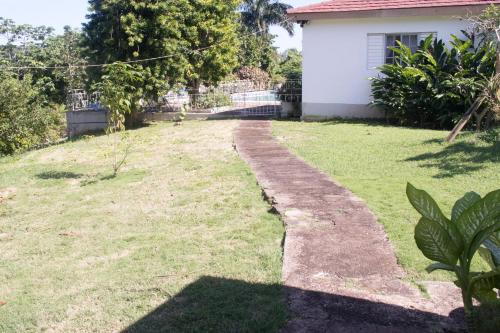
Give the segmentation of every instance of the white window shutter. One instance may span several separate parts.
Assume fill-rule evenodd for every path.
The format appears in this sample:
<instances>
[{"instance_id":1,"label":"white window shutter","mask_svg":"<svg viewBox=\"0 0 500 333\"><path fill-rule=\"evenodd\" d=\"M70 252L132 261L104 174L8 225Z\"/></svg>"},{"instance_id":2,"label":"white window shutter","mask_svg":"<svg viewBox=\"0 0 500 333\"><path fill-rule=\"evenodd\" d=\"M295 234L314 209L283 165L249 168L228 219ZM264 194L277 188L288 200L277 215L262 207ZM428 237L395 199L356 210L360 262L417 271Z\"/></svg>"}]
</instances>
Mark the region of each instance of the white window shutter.
<instances>
[{"instance_id":1,"label":"white window shutter","mask_svg":"<svg viewBox=\"0 0 500 333\"><path fill-rule=\"evenodd\" d=\"M368 34L367 38L368 42L367 49L368 49L367 64L368 69L375 69L381 66L385 63L385 34Z\"/></svg>"},{"instance_id":2,"label":"white window shutter","mask_svg":"<svg viewBox=\"0 0 500 333\"><path fill-rule=\"evenodd\" d=\"M426 39L429 35L433 35L433 38L436 39L437 39L437 32L428 32L424 33L419 33L418 36L418 40L419 44Z\"/></svg>"}]
</instances>

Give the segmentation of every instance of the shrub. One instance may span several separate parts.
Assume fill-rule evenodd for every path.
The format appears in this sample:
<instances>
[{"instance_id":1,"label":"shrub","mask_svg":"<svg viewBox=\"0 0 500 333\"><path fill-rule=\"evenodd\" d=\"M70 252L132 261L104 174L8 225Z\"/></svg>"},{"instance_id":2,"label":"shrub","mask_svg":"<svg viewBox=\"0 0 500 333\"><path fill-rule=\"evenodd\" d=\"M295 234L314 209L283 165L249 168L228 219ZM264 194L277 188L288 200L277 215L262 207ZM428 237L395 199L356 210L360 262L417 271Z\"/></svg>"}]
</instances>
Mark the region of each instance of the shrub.
<instances>
[{"instance_id":1,"label":"shrub","mask_svg":"<svg viewBox=\"0 0 500 333\"><path fill-rule=\"evenodd\" d=\"M230 95L226 93L219 91L215 90L211 90L205 94L198 95L194 98L193 102L193 107L201 109L208 109L217 107L228 106L232 104L232 100Z\"/></svg>"},{"instance_id":2,"label":"shrub","mask_svg":"<svg viewBox=\"0 0 500 333\"><path fill-rule=\"evenodd\" d=\"M285 79L278 90L279 99L284 102L297 103L302 103L302 56L300 52L295 49L290 49L285 54L280 64L279 74ZM295 108L300 109L299 104ZM296 113L300 113L298 109Z\"/></svg>"},{"instance_id":3,"label":"shrub","mask_svg":"<svg viewBox=\"0 0 500 333\"><path fill-rule=\"evenodd\" d=\"M284 55L282 60L279 65L278 73L283 77L288 80L301 80L302 76L302 63L303 59L302 55L298 50L294 49L288 49Z\"/></svg>"},{"instance_id":4,"label":"shrub","mask_svg":"<svg viewBox=\"0 0 500 333\"><path fill-rule=\"evenodd\" d=\"M407 195L412 205L422 216L415 229L415 240L418 247L427 258L437 262L427 268L428 273L438 270L446 270L454 273L457 278L456 285L461 288L464 307L468 320L469 332L477 332L481 323L478 322L473 304L473 298L484 304L499 304L496 290L500 289L500 189L490 193L483 198L475 192L469 192L456 202L451 213L451 218L446 217L432 197L423 190L419 190L408 183L407 190ZM471 265L472 261L476 254L480 255L492 269L487 272L471 272Z\"/></svg>"},{"instance_id":5,"label":"shrub","mask_svg":"<svg viewBox=\"0 0 500 333\"><path fill-rule=\"evenodd\" d=\"M388 118L397 120L401 125L441 128L450 128L464 113L482 91L493 74L495 69L496 49L495 44L491 42L482 43L475 48L473 38L462 40L452 35L451 49L447 47L442 40L434 41L430 35L425 41L421 42L419 49L414 53L407 47L400 43L398 47L393 49L396 54L396 60L394 64L388 64L381 66L380 70L382 75L376 78L371 78L372 82L373 104L380 107L385 111Z\"/></svg>"},{"instance_id":6,"label":"shrub","mask_svg":"<svg viewBox=\"0 0 500 333\"><path fill-rule=\"evenodd\" d=\"M117 62L104 68L104 74L101 79L102 81L95 86L101 93L100 102L105 106L109 113L108 126L108 130L115 130L119 131L137 124L138 113L141 108L140 102L143 95L142 85L144 84L144 77L143 73L132 65Z\"/></svg>"},{"instance_id":7,"label":"shrub","mask_svg":"<svg viewBox=\"0 0 500 333\"><path fill-rule=\"evenodd\" d=\"M60 108L55 107L51 109L38 89L32 85L30 75L21 80L16 78L7 76L0 79L0 154L5 155L28 149L45 143L49 143L60 138L61 133L64 126L64 119Z\"/></svg>"},{"instance_id":8,"label":"shrub","mask_svg":"<svg viewBox=\"0 0 500 333\"><path fill-rule=\"evenodd\" d=\"M245 66L241 68L237 73L239 80L247 80L252 81L255 87L260 89L267 88L270 81L270 77L268 73L257 67Z\"/></svg>"}]
</instances>

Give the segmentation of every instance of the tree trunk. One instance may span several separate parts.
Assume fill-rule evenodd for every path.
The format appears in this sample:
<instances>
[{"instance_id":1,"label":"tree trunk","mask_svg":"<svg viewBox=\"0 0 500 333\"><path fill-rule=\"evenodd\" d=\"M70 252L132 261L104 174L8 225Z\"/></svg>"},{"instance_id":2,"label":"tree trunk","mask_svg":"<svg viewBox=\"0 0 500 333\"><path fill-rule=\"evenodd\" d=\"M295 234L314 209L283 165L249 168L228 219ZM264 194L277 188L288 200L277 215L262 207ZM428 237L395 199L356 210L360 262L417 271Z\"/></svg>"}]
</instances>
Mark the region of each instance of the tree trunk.
<instances>
[{"instance_id":1,"label":"tree trunk","mask_svg":"<svg viewBox=\"0 0 500 333\"><path fill-rule=\"evenodd\" d=\"M483 97L478 97L474 102L454 128L449 135L446 140L446 142L450 143L454 141L460 132L465 126L468 122L474 113L477 112L483 101Z\"/></svg>"},{"instance_id":2,"label":"tree trunk","mask_svg":"<svg viewBox=\"0 0 500 333\"><path fill-rule=\"evenodd\" d=\"M485 130L490 130L492 127L494 123L494 119L495 115L493 112L489 112L487 117L485 125ZM499 292L499 297L500 295L500 290Z\"/></svg>"},{"instance_id":3,"label":"tree trunk","mask_svg":"<svg viewBox=\"0 0 500 333\"><path fill-rule=\"evenodd\" d=\"M131 113L126 115L125 118L125 128L128 129L136 128L141 125L140 110L139 110L134 107L131 111Z\"/></svg>"},{"instance_id":4,"label":"tree trunk","mask_svg":"<svg viewBox=\"0 0 500 333\"><path fill-rule=\"evenodd\" d=\"M189 91L191 107L193 108L197 108L198 106L198 101L200 93L200 88L201 84L199 80L198 79L194 79L190 85L190 89Z\"/></svg>"},{"instance_id":5,"label":"tree trunk","mask_svg":"<svg viewBox=\"0 0 500 333\"><path fill-rule=\"evenodd\" d=\"M489 110L488 108L484 108L484 109L482 112L478 113L477 112L475 113L476 123L476 131L479 132L481 131L482 127L482 123L485 116L486 115L487 115Z\"/></svg>"}]
</instances>

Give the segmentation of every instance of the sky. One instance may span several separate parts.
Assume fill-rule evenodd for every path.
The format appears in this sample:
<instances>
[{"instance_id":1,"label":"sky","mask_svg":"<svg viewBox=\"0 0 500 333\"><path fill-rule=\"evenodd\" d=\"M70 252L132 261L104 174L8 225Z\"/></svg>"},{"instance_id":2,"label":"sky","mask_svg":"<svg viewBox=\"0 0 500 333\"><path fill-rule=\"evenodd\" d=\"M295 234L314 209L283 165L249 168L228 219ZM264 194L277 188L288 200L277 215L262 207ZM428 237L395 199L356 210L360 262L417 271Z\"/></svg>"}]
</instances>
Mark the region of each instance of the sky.
<instances>
[{"instance_id":1,"label":"sky","mask_svg":"<svg viewBox=\"0 0 500 333\"><path fill-rule=\"evenodd\" d=\"M54 27L57 32L62 32L64 26L68 25L72 27L80 27L85 20L85 16L87 12L87 0L0 0L0 16L6 18L12 19L18 24L44 25ZM300 27L296 25L294 37L289 37L287 32L280 28L276 27L271 28L271 32L277 35L275 43L281 52L289 48L302 49L302 32ZM284 0L282 1L296 7L320 2L323 0Z\"/></svg>"}]
</instances>

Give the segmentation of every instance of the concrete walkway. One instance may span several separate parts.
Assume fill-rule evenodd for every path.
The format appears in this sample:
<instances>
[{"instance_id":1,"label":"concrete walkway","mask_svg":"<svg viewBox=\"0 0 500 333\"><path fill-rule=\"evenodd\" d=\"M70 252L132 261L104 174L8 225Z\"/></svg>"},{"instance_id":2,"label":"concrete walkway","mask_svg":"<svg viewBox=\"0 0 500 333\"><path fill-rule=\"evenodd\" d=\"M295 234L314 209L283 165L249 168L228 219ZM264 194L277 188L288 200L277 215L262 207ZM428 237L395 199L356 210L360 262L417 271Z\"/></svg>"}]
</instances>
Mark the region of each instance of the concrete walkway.
<instances>
[{"instance_id":1,"label":"concrete walkway","mask_svg":"<svg viewBox=\"0 0 500 333\"><path fill-rule=\"evenodd\" d=\"M459 308L461 304L458 290L446 283L425 283L432 297L424 299L417 289L403 282L404 272L398 265L392 248L383 229L365 203L323 173L312 167L292 154L272 137L270 121L242 121L235 133L235 146L241 157L250 165L267 197L282 217L286 227L283 264L283 277L291 318L283 332L435 332L444 329L448 332L461 330L463 316Z\"/></svg>"}]
</instances>

